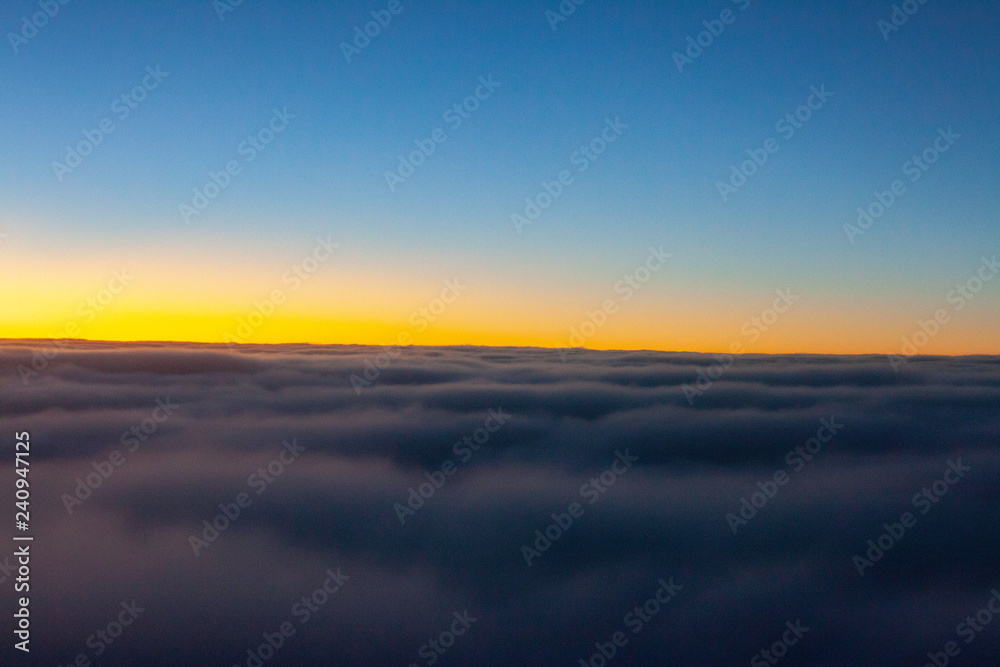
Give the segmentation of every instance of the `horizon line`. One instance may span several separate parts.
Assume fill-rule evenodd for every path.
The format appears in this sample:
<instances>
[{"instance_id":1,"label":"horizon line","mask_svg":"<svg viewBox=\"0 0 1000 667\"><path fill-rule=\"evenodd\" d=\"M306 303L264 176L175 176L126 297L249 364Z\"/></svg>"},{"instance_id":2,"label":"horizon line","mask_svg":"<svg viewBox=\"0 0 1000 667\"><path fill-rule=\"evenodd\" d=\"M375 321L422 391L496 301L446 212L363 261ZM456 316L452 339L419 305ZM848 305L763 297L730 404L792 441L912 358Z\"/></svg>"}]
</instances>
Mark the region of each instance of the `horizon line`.
<instances>
[{"instance_id":1,"label":"horizon line","mask_svg":"<svg viewBox=\"0 0 1000 667\"><path fill-rule=\"evenodd\" d=\"M233 348L246 347L284 347L289 346L336 347L450 349L470 348L493 349L545 350L556 353L567 350L579 352L635 353L710 355L730 355L734 357L763 356L813 356L836 357L901 357L908 360L921 359L958 359L972 357L1000 357L1000 353L975 353L955 355L943 354L926 354L904 355L881 352L837 353L827 352L746 352L675 350L644 348L599 348L577 347L552 347L537 345L501 345L465 344L429 345L411 344L406 345L371 343L327 343L305 342L257 343L238 343L218 341L166 340L128 340L73 338L11 338L0 336L0 345L12 342L71 343L97 343L140 346L145 345L169 345L188 346L192 345Z\"/></svg>"}]
</instances>

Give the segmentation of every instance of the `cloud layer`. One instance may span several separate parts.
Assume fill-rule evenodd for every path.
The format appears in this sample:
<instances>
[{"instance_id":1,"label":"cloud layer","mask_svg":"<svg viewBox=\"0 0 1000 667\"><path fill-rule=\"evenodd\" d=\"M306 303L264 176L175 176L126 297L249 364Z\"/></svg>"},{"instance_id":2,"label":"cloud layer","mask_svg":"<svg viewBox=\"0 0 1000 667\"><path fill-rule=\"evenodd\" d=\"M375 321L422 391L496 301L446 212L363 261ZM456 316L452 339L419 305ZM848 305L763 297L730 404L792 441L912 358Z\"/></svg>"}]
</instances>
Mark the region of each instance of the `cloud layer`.
<instances>
[{"instance_id":1,"label":"cloud layer","mask_svg":"<svg viewBox=\"0 0 1000 667\"><path fill-rule=\"evenodd\" d=\"M1000 475L1000 358L914 358L895 373L885 357L741 356L724 368L713 355L575 351L564 362L554 350L503 348L407 348L399 358L379 357L380 348L345 346L242 346L75 343L57 348L38 340L0 343L0 415L3 479L13 480L13 432L31 432L33 664L70 664L80 652L98 664L240 664L286 621L295 632L263 664L387 665L436 664L579 665L601 649L616 651L611 664L745 664L783 638L787 620L809 628L782 659L784 664L923 664L950 639L960 643L964 664L983 664L1000 652L1000 623L985 626L968 645L956 632L960 622L983 607L1000 581L996 490ZM858 566L866 551L907 511L914 521L877 562ZM132 600L145 610L108 646L98 636ZM221 505L236 517L209 543L203 522L216 520ZM668 603L652 605L662 581L682 586ZM346 575L338 591L301 599L334 586L327 571Z\"/></svg>"}]
</instances>

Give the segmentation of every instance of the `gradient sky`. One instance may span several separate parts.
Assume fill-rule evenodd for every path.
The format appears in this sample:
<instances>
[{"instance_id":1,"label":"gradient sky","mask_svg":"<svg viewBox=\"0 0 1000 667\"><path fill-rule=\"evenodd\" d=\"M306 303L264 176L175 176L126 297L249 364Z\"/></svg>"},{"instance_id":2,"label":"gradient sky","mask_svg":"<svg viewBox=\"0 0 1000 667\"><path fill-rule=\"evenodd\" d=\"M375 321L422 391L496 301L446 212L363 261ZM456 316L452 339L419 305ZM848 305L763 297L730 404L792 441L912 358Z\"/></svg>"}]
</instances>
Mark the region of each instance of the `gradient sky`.
<instances>
[{"instance_id":1,"label":"gradient sky","mask_svg":"<svg viewBox=\"0 0 1000 667\"><path fill-rule=\"evenodd\" d=\"M0 64L5 93L0 98L0 337L71 336L90 339L223 341L275 289L286 298L246 342L393 343L406 332L416 344L571 345L571 330L609 298L620 307L584 344L596 348L726 351L740 341L748 352L901 352L902 339L942 308L950 317L921 353L997 353L999 275L959 311L947 296L1000 250L997 222L1000 142L1000 8L991 3L929 1L886 40L876 23L893 12L890 2L793 3L673 2L585 3L553 30L545 16L558 2L411 2L349 63L340 46L389 2L285 2L245 0L221 19L211 1L68 3L16 51L7 35ZM843 227L896 178L906 182L906 193L863 235L849 242ZM534 224L516 232L510 218L565 168L575 179ZM448 137L406 182L389 191L384 174L440 126ZM186 224L178 209L232 159L243 169L202 213ZM725 202L715 185L772 136L781 148ZM616 116L629 127L584 173L577 173L570 157ZM680 73L672 57L727 7L736 19ZM782 139L774 124L821 86L835 93L792 138ZM910 182L902 166L950 126L960 137L918 181ZM60 182L52 166L107 117L116 128ZM647 260L650 245L673 255L628 302L615 292L616 283ZM490 74L502 85L456 130L441 117ZM296 116L251 163L237 152L241 142L267 125L276 107ZM319 237L340 246L297 290L281 276L312 253ZM122 120L111 105L158 66L170 75ZM755 339L744 328L786 288L801 298ZM469 287L424 329L412 317L454 279ZM0 9L2 33L18 33L38 4L19 0ZM135 278L98 313L80 305L99 297L117 269Z\"/></svg>"}]
</instances>

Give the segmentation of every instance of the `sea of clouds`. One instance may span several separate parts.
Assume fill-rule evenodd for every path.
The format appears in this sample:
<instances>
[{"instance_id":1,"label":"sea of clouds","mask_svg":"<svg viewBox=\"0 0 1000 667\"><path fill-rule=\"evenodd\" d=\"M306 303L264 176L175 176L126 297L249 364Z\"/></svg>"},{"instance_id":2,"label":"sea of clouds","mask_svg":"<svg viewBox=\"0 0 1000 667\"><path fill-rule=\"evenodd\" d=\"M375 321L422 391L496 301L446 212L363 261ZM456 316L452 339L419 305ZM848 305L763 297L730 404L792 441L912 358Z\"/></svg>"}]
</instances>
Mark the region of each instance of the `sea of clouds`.
<instances>
[{"instance_id":1,"label":"sea of clouds","mask_svg":"<svg viewBox=\"0 0 1000 667\"><path fill-rule=\"evenodd\" d=\"M2 538L13 544L14 432L29 431L31 440L32 652L18 664L97 665L638 665L681 664L924 665L955 642L951 664L992 665L1000 654L1000 622L974 621L1000 584L1000 357L916 357L895 373L884 356L744 355L722 368L711 354L576 351L564 361L556 351L530 348L413 347L390 359L371 347L74 343L58 346L39 364L42 341L0 341L0 488L9 500ZM13 576L7 563L0 571L5 630L0 662L13 665ZM360 389L350 381L378 358L376 379ZM686 391L707 368L715 377L695 396ZM123 603L143 611L123 616Z\"/></svg>"}]
</instances>

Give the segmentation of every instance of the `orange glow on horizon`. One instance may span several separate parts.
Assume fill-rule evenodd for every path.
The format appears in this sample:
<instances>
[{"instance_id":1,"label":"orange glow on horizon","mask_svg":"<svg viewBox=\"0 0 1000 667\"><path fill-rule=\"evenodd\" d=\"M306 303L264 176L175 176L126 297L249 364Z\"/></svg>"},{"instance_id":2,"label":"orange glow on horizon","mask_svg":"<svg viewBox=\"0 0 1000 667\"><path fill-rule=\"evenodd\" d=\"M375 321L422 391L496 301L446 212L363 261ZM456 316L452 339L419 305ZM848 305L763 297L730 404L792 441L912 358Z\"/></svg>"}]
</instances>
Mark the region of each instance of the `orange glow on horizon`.
<instances>
[{"instance_id":1,"label":"orange glow on horizon","mask_svg":"<svg viewBox=\"0 0 1000 667\"><path fill-rule=\"evenodd\" d=\"M484 281L451 293L444 283L391 275L345 262L300 282L283 280L281 268L223 264L176 266L156 259L124 266L102 258L82 258L73 267L54 261L13 258L0 266L0 339L75 339L130 342L142 341L269 344L460 345L679 351L713 353L902 354L904 337L920 337L918 321L931 319L942 300L906 301L895 295L868 297L833 295L801 299L777 317L769 312L776 294L742 288L728 292L718 287L651 286L630 300L620 299L612 314L598 312L615 293L609 288L605 294L512 287ZM1000 315L985 295L951 317L917 352L944 355L1000 354L996 336Z\"/></svg>"},{"instance_id":2,"label":"orange glow on horizon","mask_svg":"<svg viewBox=\"0 0 1000 667\"><path fill-rule=\"evenodd\" d=\"M177 313L116 310L89 321L79 316L68 321L51 317L22 322L0 323L0 337L11 339L48 339L71 338L94 341L280 344L332 344L446 346L469 345L555 348L578 347L599 350L652 350L707 353L818 354L901 354L903 340L885 332L871 336L857 327L837 331L822 322L797 322L760 334L756 342L733 325L699 328L693 319L686 324L675 322L671 328L633 326L623 319L585 339L582 335L591 331L582 317L571 328L551 321L522 329L517 321L492 322L494 328L485 328L458 316L424 329L404 321L326 318L313 315L287 313L266 319L256 316L256 311L221 313ZM997 354L996 339L980 333L974 327L955 324L950 336L931 340L917 353L946 355Z\"/></svg>"}]
</instances>

